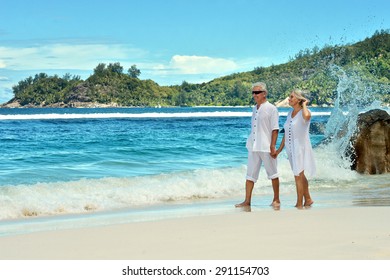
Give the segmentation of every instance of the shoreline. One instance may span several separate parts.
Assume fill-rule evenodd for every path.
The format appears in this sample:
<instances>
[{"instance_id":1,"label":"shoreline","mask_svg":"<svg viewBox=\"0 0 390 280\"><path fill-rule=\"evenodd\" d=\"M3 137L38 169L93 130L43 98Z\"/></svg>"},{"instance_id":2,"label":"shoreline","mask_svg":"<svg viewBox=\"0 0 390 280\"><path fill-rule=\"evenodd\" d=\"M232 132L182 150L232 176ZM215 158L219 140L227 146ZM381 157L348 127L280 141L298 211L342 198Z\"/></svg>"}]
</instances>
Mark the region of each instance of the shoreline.
<instances>
[{"instance_id":1,"label":"shoreline","mask_svg":"<svg viewBox=\"0 0 390 280\"><path fill-rule=\"evenodd\" d=\"M151 222L170 219L212 215L221 214L232 214L243 211L248 212L260 212L272 210L278 210L282 211L289 210L295 210L295 202L296 196L294 192L284 193L281 206L277 209L273 209L270 205L272 199L271 195L259 195L255 194L250 208L237 208L233 206L243 200L242 196L223 199L188 201L175 202L145 206L80 213L66 213L54 215L46 215L22 217L0 220L0 237L32 233L37 232L73 229L77 228L115 225L128 223ZM360 206L353 203L349 193L339 192L336 198L332 191L328 192L314 192L315 199L314 208L335 208Z\"/></svg>"},{"instance_id":2,"label":"shoreline","mask_svg":"<svg viewBox=\"0 0 390 280\"><path fill-rule=\"evenodd\" d=\"M26 259L43 260L53 259L60 260L71 259L108 260L141 259L170 260L177 259L188 260L215 259L234 260L255 259L284 260L288 259L295 260L317 259L324 260L367 260L390 259L390 224L388 220L389 206L377 207L312 208L301 210L288 208L277 211L273 209L249 212L237 211L207 215L170 218L161 220L149 221L54 230L0 237L0 259L17 260Z\"/></svg>"},{"instance_id":3,"label":"shoreline","mask_svg":"<svg viewBox=\"0 0 390 280\"><path fill-rule=\"evenodd\" d=\"M41 232L86 228L144 222L153 222L172 219L181 218L201 217L215 215L229 215L244 212L253 212L286 211L297 210L294 206L296 202L296 193L292 191L282 193L282 203L280 207L276 209L271 207L272 193L255 193L252 199L252 206L249 208L236 208L234 205L243 201L242 195L228 198L179 201L149 205L138 206L97 211L89 211L77 213L61 213L53 215L45 215L18 217L0 220L0 237L20 235ZM370 207L385 207L390 206L390 197L386 196L382 197L373 196L365 191L362 195L349 189L340 188L335 194L335 189L323 189L311 190L314 201L314 205L310 209L336 209ZM261 188L256 189L260 192Z\"/></svg>"},{"instance_id":4,"label":"shoreline","mask_svg":"<svg viewBox=\"0 0 390 280\"><path fill-rule=\"evenodd\" d=\"M54 104L45 106L23 105L12 103L8 104L6 101L6 103L0 104L0 108L9 109L42 109L46 108L53 109L74 108L79 109L87 109L109 108L107 109L114 108L120 109L123 108L154 108L158 109L163 108L180 108L184 106L157 106L159 105L153 106L123 106L116 104L109 104L90 102L80 102L69 104ZM187 106L185 107L200 108L250 108L254 105L252 104L244 106L242 105L238 106L226 105L227 106L221 105L222 106L214 105L205 105ZM279 101L274 102L275 106L279 108L290 108L289 105L279 100ZM323 104L325 105L312 105L309 107L322 108L326 108L333 109L335 105L329 105Z\"/></svg>"}]
</instances>

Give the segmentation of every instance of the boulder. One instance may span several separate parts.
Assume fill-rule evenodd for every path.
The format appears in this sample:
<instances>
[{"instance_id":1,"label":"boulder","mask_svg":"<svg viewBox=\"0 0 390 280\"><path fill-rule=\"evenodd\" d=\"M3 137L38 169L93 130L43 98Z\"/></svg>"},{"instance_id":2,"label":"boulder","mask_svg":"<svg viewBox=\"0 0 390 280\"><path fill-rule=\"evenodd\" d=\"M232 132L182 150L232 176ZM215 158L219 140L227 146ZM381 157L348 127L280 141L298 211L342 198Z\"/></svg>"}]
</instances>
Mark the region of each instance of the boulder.
<instances>
[{"instance_id":1,"label":"boulder","mask_svg":"<svg viewBox=\"0 0 390 280\"><path fill-rule=\"evenodd\" d=\"M21 106L21 105L18 100L17 100L14 98L9 101L5 103L0 105L0 108L20 108Z\"/></svg>"},{"instance_id":2,"label":"boulder","mask_svg":"<svg viewBox=\"0 0 390 280\"><path fill-rule=\"evenodd\" d=\"M352 169L353 169L360 173L369 174L380 174L390 172L390 116L386 111L378 109L374 109L361 114L359 114L357 122L357 131L351 139L352 149L351 154L352 162Z\"/></svg>"},{"instance_id":3,"label":"boulder","mask_svg":"<svg viewBox=\"0 0 390 280\"><path fill-rule=\"evenodd\" d=\"M85 82L74 87L72 91L72 94L66 98L65 102L67 103L84 102L91 102L91 98L88 96L88 92L91 90L86 86Z\"/></svg>"},{"instance_id":4,"label":"boulder","mask_svg":"<svg viewBox=\"0 0 390 280\"><path fill-rule=\"evenodd\" d=\"M287 97L283 100L281 100L275 103L275 106L278 107L289 107L289 103L288 101L289 97Z\"/></svg>"}]
</instances>

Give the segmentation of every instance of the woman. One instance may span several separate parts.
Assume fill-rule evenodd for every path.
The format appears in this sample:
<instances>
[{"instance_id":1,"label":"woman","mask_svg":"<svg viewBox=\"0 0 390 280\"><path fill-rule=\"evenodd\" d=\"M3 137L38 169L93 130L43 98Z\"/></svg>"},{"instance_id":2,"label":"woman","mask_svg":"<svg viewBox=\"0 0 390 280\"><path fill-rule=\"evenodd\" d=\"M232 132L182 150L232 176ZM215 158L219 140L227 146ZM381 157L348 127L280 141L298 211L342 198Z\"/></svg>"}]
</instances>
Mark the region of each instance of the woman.
<instances>
[{"instance_id":1,"label":"woman","mask_svg":"<svg viewBox=\"0 0 390 280\"><path fill-rule=\"evenodd\" d=\"M315 202L311 198L309 191L309 185L305 173L309 176L314 175L316 170L312 148L309 137L309 132L311 113L307 107L308 101L302 94L301 90L295 90L291 92L289 99L289 105L294 109L289 112L284 127L285 133L279 148L276 152L275 156L277 156L283 149L286 146L287 153L291 168L294 173L297 193L297 202L295 206L298 208L306 207L311 205Z\"/></svg>"}]
</instances>

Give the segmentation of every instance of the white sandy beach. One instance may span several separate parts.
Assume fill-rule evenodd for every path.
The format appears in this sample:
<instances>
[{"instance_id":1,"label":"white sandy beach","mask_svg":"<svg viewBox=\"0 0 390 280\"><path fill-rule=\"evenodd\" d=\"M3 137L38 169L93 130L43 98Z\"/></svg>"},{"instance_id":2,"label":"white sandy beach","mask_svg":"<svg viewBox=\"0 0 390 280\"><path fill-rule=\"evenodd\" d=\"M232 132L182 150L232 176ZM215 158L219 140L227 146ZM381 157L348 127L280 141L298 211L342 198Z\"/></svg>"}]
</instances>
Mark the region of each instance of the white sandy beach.
<instances>
[{"instance_id":1,"label":"white sandy beach","mask_svg":"<svg viewBox=\"0 0 390 280\"><path fill-rule=\"evenodd\" d=\"M140 222L118 225L31 233L20 235L0 237L0 259L7 260L84 260L203 260L242 260L247 259L262 260L369 260L390 260L390 207L362 207L318 209L314 208L303 210L290 209L277 211L271 210L248 212L238 212L227 214L180 218L147 222Z\"/></svg>"}]
</instances>

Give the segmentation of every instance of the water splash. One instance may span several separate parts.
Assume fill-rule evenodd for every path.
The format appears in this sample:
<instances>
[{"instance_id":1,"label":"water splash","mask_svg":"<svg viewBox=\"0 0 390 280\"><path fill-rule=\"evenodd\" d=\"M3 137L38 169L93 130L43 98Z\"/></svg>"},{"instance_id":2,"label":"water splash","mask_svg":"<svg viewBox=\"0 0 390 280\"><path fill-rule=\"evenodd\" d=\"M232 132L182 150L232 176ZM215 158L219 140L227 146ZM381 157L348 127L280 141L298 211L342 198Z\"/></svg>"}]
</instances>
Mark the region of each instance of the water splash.
<instances>
[{"instance_id":1,"label":"water splash","mask_svg":"<svg viewBox=\"0 0 390 280\"><path fill-rule=\"evenodd\" d=\"M326 125L325 132L325 137L328 139L327 144L335 149L344 160L351 160L345 154L351 147L350 139L357 131L357 120L360 113L373 109L383 109L388 110L388 108L383 108L378 98L383 92L389 92L389 86L379 84L366 78L358 68L343 69L342 67L333 64L329 69L332 76L338 80L336 91L336 95L335 106Z\"/></svg>"}]
</instances>

